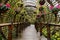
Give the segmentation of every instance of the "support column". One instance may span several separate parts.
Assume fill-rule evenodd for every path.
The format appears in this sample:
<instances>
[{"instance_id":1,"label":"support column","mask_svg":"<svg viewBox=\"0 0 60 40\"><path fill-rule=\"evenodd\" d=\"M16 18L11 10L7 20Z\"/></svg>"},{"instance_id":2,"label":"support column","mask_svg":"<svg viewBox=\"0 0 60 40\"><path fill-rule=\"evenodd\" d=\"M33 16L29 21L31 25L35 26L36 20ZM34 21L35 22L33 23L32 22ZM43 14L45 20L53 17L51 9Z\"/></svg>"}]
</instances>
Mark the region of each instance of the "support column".
<instances>
[{"instance_id":1,"label":"support column","mask_svg":"<svg viewBox=\"0 0 60 40\"><path fill-rule=\"evenodd\" d=\"M51 40L50 35L50 25L45 26L47 27L47 40Z\"/></svg>"},{"instance_id":2,"label":"support column","mask_svg":"<svg viewBox=\"0 0 60 40\"><path fill-rule=\"evenodd\" d=\"M8 40L12 40L12 32L13 26L11 25L9 25L8 28L9 29L8 34Z\"/></svg>"},{"instance_id":3,"label":"support column","mask_svg":"<svg viewBox=\"0 0 60 40\"><path fill-rule=\"evenodd\" d=\"M40 23L39 27L40 25L40 37L42 34L42 23Z\"/></svg>"}]
</instances>

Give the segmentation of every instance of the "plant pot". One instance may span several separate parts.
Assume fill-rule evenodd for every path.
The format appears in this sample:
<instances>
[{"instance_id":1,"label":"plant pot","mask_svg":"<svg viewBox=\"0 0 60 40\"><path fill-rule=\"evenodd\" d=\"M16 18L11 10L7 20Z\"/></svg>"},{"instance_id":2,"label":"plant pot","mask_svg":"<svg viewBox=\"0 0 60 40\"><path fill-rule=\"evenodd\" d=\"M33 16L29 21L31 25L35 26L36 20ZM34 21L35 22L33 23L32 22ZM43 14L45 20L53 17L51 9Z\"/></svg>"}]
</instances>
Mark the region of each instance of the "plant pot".
<instances>
[{"instance_id":1,"label":"plant pot","mask_svg":"<svg viewBox=\"0 0 60 40\"><path fill-rule=\"evenodd\" d=\"M40 1L42 0L39 1L40 5L44 5L45 4L45 0Z\"/></svg>"}]
</instances>

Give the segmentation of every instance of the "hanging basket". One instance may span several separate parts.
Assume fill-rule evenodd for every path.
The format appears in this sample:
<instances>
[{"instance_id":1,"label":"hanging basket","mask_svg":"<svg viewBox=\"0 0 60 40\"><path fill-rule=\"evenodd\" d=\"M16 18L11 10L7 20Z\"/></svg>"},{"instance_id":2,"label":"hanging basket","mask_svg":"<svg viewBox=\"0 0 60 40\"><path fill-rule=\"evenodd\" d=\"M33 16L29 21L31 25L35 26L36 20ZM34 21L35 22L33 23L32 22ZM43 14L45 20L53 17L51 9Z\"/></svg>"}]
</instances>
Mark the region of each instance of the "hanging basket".
<instances>
[{"instance_id":1,"label":"hanging basket","mask_svg":"<svg viewBox=\"0 0 60 40\"><path fill-rule=\"evenodd\" d=\"M40 0L39 3L40 5L44 5L45 4L45 0Z\"/></svg>"},{"instance_id":2,"label":"hanging basket","mask_svg":"<svg viewBox=\"0 0 60 40\"><path fill-rule=\"evenodd\" d=\"M53 12L51 13L58 14L59 9L57 8L53 8L52 11Z\"/></svg>"},{"instance_id":3,"label":"hanging basket","mask_svg":"<svg viewBox=\"0 0 60 40\"><path fill-rule=\"evenodd\" d=\"M0 13L4 13L8 11L10 8L10 4L6 3L8 4L0 4Z\"/></svg>"}]
</instances>

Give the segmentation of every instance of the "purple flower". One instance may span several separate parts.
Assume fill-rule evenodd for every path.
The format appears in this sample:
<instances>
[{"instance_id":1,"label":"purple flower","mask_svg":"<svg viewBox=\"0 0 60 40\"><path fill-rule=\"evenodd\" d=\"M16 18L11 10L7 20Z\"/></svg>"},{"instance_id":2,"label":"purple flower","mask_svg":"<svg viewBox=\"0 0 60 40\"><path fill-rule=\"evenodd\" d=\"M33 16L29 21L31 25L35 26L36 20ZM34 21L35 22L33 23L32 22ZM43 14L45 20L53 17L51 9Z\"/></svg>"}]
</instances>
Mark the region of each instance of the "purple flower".
<instances>
[{"instance_id":1,"label":"purple flower","mask_svg":"<svg viewBox=\"0 0 60 40\"><path fill-rule=\"evenodd\" d=\"M56 8L60 9L60 5L59 3L56 7Z\"/></svg>"},{"instance_id":2,"label":"purple flower","mask_svg":"<svg viewBox=\"0 0 60 40\"><path fill-rule=\"evenodd\" d=\"M51 6L50 4L49 9L52 10L53 8L52 4Z\"/></svg>"}]
</instances>

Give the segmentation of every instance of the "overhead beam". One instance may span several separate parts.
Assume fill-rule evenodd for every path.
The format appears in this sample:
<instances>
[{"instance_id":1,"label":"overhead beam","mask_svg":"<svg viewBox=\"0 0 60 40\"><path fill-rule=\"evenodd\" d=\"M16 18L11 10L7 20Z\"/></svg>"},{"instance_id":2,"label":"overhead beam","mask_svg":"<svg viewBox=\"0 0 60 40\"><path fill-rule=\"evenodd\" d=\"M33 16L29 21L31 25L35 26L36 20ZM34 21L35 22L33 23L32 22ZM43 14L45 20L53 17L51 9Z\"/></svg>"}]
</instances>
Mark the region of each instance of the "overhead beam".
<instances>
[{"instance_id":1,"label":"overhead beam","mask_svg":"<svg viewBox=\"0 0 60 40\"><path fill-rule=\"evenodd\" d=\"M53 3L49 0L47 0L48 3L53 6Z\"/></svg>"}]
</instances>

